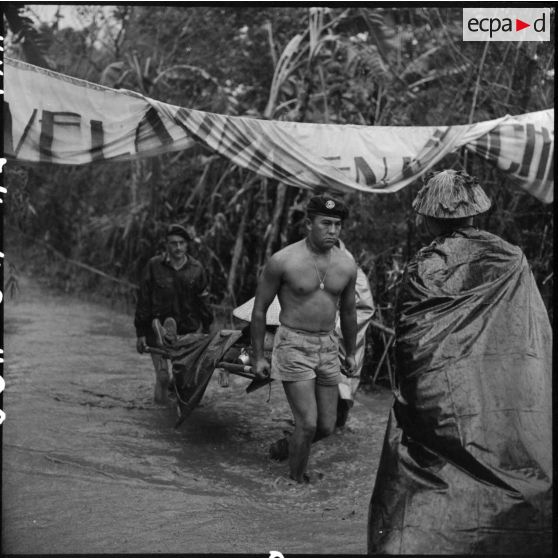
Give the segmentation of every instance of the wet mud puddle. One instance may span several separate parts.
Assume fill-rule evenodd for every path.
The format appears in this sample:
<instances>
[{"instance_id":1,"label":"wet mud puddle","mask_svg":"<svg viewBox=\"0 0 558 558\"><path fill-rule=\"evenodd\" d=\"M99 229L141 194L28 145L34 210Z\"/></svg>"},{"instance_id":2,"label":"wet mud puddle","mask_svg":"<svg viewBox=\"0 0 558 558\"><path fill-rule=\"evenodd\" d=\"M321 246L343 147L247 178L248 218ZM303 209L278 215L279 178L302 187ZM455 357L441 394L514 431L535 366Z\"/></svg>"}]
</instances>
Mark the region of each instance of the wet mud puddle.
<instances>
[{"instance_id":1,"label":"wet mud puddle","mask_svg":"<svg viewBox=\"0 0 558 558\"><path fill-rule=\"evenodd\" d=\"M308 486L293 485L286 477L287 465L268 459L268 445L292 428L291 415L280 385L273 384L246 395L247 380L231 375L228 388L222 388L214 376L200 405L177 430L173 428L177 416L173 406L161 407L152 403L152 365L148 356L137 355L131 317L103 307L47 291L28 278L23 281L18 298L5 301L4 322L5 382L4 407L7 417L3 427L3 551L7 553L261 553L277 550L286 553L366 553L366 516L391 400L389 392L360 393L345 428L313 446L309 467L320 479Z\"/></svg>"}]
</instances>

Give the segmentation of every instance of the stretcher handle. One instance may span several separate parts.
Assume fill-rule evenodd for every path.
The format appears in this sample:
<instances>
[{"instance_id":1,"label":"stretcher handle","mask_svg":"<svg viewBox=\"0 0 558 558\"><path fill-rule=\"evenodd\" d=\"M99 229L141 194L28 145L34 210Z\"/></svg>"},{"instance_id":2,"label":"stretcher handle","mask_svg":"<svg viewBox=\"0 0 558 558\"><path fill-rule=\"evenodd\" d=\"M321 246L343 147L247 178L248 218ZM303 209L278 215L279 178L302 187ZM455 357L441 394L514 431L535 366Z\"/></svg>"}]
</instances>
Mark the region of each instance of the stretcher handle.
<instances>
[{"instance_id":1,"label":"stretcher handle","mask_svg":"<svg viewBox=\"0 0 558 558\"><path fill-rule=\"evenodd\" d=\"M236 364L222 361L217 364L216 368L222 368L232 373L251 379L255 379L256 377L252 371L252 367L250 366L240 364Z\"/></svg>"},{"instance_id":2,"label":"stretcher handle","mask_svg":"<svg viewBox=\"0 0 558 558\"><path fill-rule=\"evenodd\" d=\"M149 353L158 354L166 358L170 358L170 354L168 352L161 348L147 346L144 348L144 352Z\"/></svg>"}]
</instances>

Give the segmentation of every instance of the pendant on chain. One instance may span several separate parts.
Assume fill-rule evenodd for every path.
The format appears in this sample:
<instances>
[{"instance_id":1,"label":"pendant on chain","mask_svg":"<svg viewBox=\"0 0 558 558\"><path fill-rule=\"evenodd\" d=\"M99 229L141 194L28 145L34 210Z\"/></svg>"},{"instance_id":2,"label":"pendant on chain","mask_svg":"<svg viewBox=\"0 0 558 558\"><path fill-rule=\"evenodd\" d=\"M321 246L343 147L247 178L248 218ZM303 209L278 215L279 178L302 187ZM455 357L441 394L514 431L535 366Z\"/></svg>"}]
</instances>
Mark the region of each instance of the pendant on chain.
<instances>
[{"instance_id":1,"label":"pendant on chain","mask_svg":"<svg viewBox=\"0 0 558 558\"><path fill-rule=\"evenodd\" d=\"M324 290L325 288L325 279L329 270L329 266L331 261L331 253L328 254L328 261L326 269L324 274L321 278L315 258L309 248L308 250L309 252L313 262L317 277L319 282L319 286L320 290Z\"/></svg>"}]
</instances>

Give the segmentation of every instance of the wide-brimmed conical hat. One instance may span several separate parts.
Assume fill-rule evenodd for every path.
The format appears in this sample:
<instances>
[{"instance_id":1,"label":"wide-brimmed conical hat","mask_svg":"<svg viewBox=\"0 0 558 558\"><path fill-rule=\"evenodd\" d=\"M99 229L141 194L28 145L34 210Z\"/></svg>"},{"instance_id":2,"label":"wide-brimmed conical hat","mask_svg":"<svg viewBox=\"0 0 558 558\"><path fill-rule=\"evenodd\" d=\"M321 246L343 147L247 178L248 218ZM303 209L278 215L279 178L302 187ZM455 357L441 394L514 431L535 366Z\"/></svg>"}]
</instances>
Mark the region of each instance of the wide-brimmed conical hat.
<instances>
[{"instance_id":1,"label":"wide-brimmed conical hat","mask_svg":"<svg viewBox=\"0 0 558 558\"><path fill-rule=\"evenodd\" d=\"M280 326L279 315L281 308L277 295L273 300L268 309L266 315L266 326ZM241 305L234 309L232 313L234 317L251 323L251 317L255 298L253 297Z\"/></svg>"},{"instance_id":2,"label":"wide-brimmed conical hat","mask_svg":"<svg viewBox=\"0 0 558 558\"><path fill-rule=\"evenodd\" d=\"M442 219L454 219L475 216L488 210L491 205L490 200L475 178L462 171L445 170L433 175L418 193L412 204L413 210L422 215Z\"/></svg>"}]
</instances>

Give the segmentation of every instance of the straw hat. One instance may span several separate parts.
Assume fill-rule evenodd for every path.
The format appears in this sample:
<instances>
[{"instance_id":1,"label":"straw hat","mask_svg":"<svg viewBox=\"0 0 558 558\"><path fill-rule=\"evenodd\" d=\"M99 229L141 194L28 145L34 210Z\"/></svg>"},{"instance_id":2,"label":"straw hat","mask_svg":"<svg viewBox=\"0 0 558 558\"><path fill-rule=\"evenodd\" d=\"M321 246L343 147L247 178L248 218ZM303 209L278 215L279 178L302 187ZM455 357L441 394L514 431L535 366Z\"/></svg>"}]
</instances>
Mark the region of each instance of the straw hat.
<instances>
[{"instance_id":1,"label":"straw hat","mask_svg":"<svg viewBox=\"0 0 558 558\"><path fill-rule=\"evenodd\" d=\"M413 210L422 215L442 219L449 219L469 217L485 212L492 206L490 200L475 178L462 171L445 170L433 175L418 193L412 204Z\"/></svg>"},{"instance_id":2,"label":"straw hat","mask_svg":"<svg viewBox=\"0 0 558 558\"><path fill-rule=\"evenodd\" d=\"M266 315L266 326L280 326L279 315L281 308L277 295L273 300L268 309ZM234 317L251 323L251 317L255 298L253 297L240 306L234 309L232 313Z\"/></svg>"}]
</instances>

